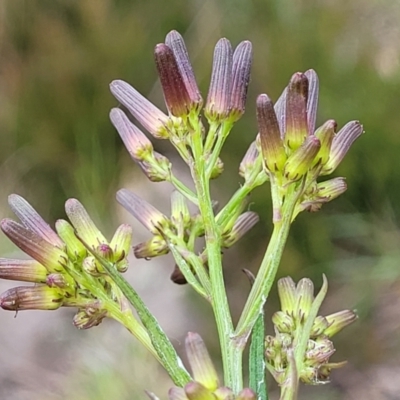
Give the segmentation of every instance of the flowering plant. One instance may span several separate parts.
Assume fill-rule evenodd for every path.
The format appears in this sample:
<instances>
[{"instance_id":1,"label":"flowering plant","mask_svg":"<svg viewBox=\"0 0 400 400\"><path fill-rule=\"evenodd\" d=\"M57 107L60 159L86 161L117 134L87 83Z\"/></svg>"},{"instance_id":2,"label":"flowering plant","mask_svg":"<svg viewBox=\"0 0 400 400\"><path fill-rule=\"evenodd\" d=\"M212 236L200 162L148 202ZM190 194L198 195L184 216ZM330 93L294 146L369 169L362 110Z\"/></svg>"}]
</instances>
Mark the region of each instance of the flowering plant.
<instances>
[{"instance_id":1,"label":"flowering plant","mask_svg":"<svg viewBox=\"0 0 400 400\"><path fill-rule=\"evenodd\" d=\"M148 349L167 371L175 385L169 392L169 400L246 399L267 399L266 370L270 372L281 388L281 399L297 399L299 382L314 384L326 382L332 370L344 364L329 361L335 350L331 337L356 319L355 312L347 310L326 316L317 315L327 291L327 280L324 275L322 288L315 298L313 284L307 277L296 284L289 277L277 281L282 309L273 315L274 336L265 336L263 310L276 275L290 227L299 213L306 211L314 212L346 190L345 179L340 177L319 181L320 177L333 173L352 144L364 132L359 121L351 121L336 133L336 121L330 120L315 129L318 98L318 77L314 70L295 73L275 105L266 94L259 95L256 101L258 132L240 164L239 173L244 181L227 203L216 213L210 190L210 180L218 178L223 170L221 150L235 123L244 114L252 60L252 44L246 40L233 49L228 39L220 39L215 47L211 81L205 103L197 86L183 38L173 30L160 45L155 46L154 55L168 113L162 112L126 82L119 80L111 82L111 91L122 107L111 109L110 118L133 159L152 182L169 181L174 188L171 197L171 216L167 216L129 190L122 189L117 192L117 201L138 219L152 234L150 239L133 247L135 257L149 259L171 252L177 264L170 278L177 284L187 283L208 302L214 313L222 355L223 380L220 380L202 339L197 333L188 333L186 347L191 373L186 370L167 336L135 290L121 275L127 270L132 232L129 225L122 224L109 242L100 232L81 203L75 199L68 199L65 207L69 221L57 220L54 231L24 199L17 195L10 195L9 204L21 222L5 219L1 223L1 229L32 260L0 259L0 278L31 282L34 286L17 286L0 295L0 305L3 309L17 311L33 309L54 310L62 306L78 308L73 320L76 327L86 329L99 325L105 317L113 318L122 324ZM245 269L252 286L238 323L234 327L226 294L222 265L222 249L230 247L258 222L257 213L247 210L247 198L255 188L268 182L271 187L273 231L262 262L255 277ZM149 138L136 126L137 121L154 139L169 140L188 167L194 184L194 191L177 178L168 159L155 151ZM243 379L243 351L250 342L248 384ZM204 236L205 246L199 254L195 249L197 239ZM190 213L188 203L193 203L199 211L194 214ZM147 392L150 398L157 399L155 394Z\"/></svg>"}]
</instances>

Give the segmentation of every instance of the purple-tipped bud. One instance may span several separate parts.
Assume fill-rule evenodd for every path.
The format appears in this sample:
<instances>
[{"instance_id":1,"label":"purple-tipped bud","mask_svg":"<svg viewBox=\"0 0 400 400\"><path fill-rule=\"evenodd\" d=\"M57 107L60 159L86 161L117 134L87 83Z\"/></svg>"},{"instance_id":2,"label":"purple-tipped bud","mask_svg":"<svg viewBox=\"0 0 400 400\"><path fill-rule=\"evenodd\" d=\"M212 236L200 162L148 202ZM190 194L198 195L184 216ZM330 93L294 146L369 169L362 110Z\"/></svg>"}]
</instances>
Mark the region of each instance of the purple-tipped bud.
<instances>
[{"instance_id":1,"label":"purple-tipped bud","mask_svg":"<svg viewBox=\"0 0 400 400\"><path fill-rule=\"evenodd\" d=\"M286 121L285 142L288 148L295 150L301 146L308 134L307 112L308 86L308 78L303 74L299 72L293 75L289 83L286 96Z\"/></svg>"},{"instance_id":2,"label":"purple-tipped bud","mask_svg":"<svg viewBox=\"0 0 400 400\"><path fill-rule=\"evenodd\" d=\"M101 309L99 304L95 304L92 306L88 306L85 308L78 311L73 318L73 323L76 328L81 329L88 329L99 325L102 321L107 315L107 311Z\"/></svg>"},{"instance_id":3,"label":"purple-tipped bud","mask_svg":"<svg viewBox=\"0 0 400 400\"><path fill-rule=\"evenodd\" d=\"M28 260L6 259L0 258L0 278L2 279L20 281L38 283L45 283L48 272L46 268L38 262L34 260Z\"/></svg>"},{"instance_id":4,"label":"purple-tipped bud","mask_svg":"<svg viewBox=\"0 0 400 400\"><path fill-rule=\"evenodd\" d=\"M192 67L189 58L185 43L181 35L177 31L173 30L167 34L165 42L172 51L176 60L177 64L185 86L190 99L190 108L193 108L197 110L201 108L203 100L199 91Z\"/></svg>"},{"instance_id":5,"label":"purple-tipped bud","mask_svg":"<svg viewBox=\"0 0 400 400\"><path fill-rule=\"evenodd\" d=\"M42 285L26 287L16 287L8 290L0 295L0 307L6 310L16 311L27 310L55 310L62 306L63 300L63 295L59 293L59 289L52 288Z\"/></svg>"},{"instance_id":6,"label":"purple-tipped bud","mask_svg":"<svg viewBox=\"0 0 400 400\"><path fill-rule=\"evenodd\" d=\"M134 254L137 259L148 259L159 256L163 255L168 254L169 248L166 242L161 235L155 235L150 239L145 242L139 243L138 245L134 246L133 250Z\"/></svg>"},{"instance_id":7,"label":"purple-tipped bud","mask_svg":"<svg viewBox=\"0 0 400 400\"><path fill-rule=\"evenodd\" d=\"M127 83L121 80L116 80L110 83L110 89L115 98L121 103L148 132L158 139L166 139L169 135L166 127L168 123L168 117L148 100Z\"/></svg>"},{"instance_id":8,"label":"purple-tipped bud","mask_svg":"<svg viewBox=\"0 0 400 400\"><path fill-rule=\"evenodd\" d=\"M277 118L280 129L282 139L283 138L286 131L286 112L287 94L288 90L287 87L286 87L279 98L278 99L275 103L274 108Z\"/></svg>"},{"instance_id":9,"label":"purple-tipped bud","mask_svg":"<svg viewBox=\"0 0 400 400\"><path fill-rule=\"evenodd\" d=\"M216 390L219 384L218 377L216 371L206 347L202 339L199 334L193 332L189 332L186 338L185 343L186 352L192 371L194 379L201 384L205 388L211 391ZM186 395L187 394L186 387L185 387Z\"/></svg>"},{"instance_id":10,"label":"purple-tipped bud","mask_svg":"<svg viewBox=\"0 0 400 400\"><path fill-rule=\"evenodd\" d=\"M247 151L240 164L239 169L239 175L242 176L247 181L249 177L253 171L255 166L256 161L260 154L257 147L257 142L255 141L250 144L250 145Z\"/></svg>"},{"instance_id":11,"label":"purple-tipped bud","mask_svg":"<svg viewBox=\"0 0 400 400\"><path fill-rule=\"evenodd\" d=\"M117 193L116 198L118 202L140 222L144 226L152 233L156 235L159 234L160 229L169 224L169 221L167 217L149 203L144 200L138 196L134 193L126 189L120 189Z\"/></svg>"},{"instance_id":12,"label":"purple-tipped bud","mask_svg":"<svg viewBox=\"0 0 400 400\"><path fill-rule=\"evenodd\" d=\"M222 37L217 43L214 50L214 55L211 81L208 94L207 101L204 112L206 117L209 121L217 121L225 118L229 114L231 102L232 78L232 61L233 59L231 43L226 39Z\"/></svg>"},{"instance_id":13,"label":"purple-tipped bud","mask_svg":"<svg viewBox=\"0 0 400 400\"><path fill-rule=\"evenodd\" d=\"M327 328L324 332L325 336L331 337L339 332L344 328L355 321L358 318L356 313L350 310L344 310L339 312L329 315L325 317L328 322L329 326Z\"/></svg>"},{"instance_id":14,"label":"purple-tipped bud","mask_svg":"<svg viewBox=\"0 0 400 400\"><path fill-rule=\"evenodd\" d=\"M216 400L216 396L208 389L201 384L201 383L194 381L193 382L189 382L186 386L185 384L184 390L186 395L189 400Z\"/></svg>"},{"instance_id":15,"label":"purple-tipped bud","mask_svg":"<svg viewBox=\"0 0 400 400\"><path fill-rule=\"evenodd\" d=\"M47 276L46 283L49 287L58 288L65 288L69 285L68 284L67 280L63 274L59 273L52 273Z\"/></svg>"},{"instance_id":16,"label":"purple-tipped bud","mask_svg":"<svg viewBox=\"0 0 400 400\"><path fill-rule=\"evenodd\" d=\"M357 121L351 121L344 126L337 134L333 139L329 159L322 170L321 175L326 175L331 173L335 170L342 160L347 153L353 143L363 132L363 126Z\"/></svg>"},{"instance_id":17,"label":"purple-tipped bud","mask_svg":"<svg viewBox=\"0 0 400 400\"><path fill-rule=\"evenodd\" d=\"M324 202L328 202L336 198L347 190L347 185L345 179L346 178L338 177L317 184L317 189L316 198L320 201Z\"/></svg>"},{"instance_id":18,"label":"purple-tipped bud","mask_svg":"<svg viewBox=\"0 0 400 400\"><path fill-rule=\"evenodd\" d=\"M37 234L14 221L7 219L3 219L1 222L1 228L8 238L23 251L39 262L41 264L50 272L59 272L63 270L62 266L66 259L66 254L60 249L54 246Z\"/></svg>"},{"instance_id":19,"label":"purple-tipped bud","mask_svg":"<svg viewBox=\"0 0 400 400\"><path fill-rule=\"evenodd\" d=\"M170 389L168 393L169 399L170 400L188 400L188 399L183 388L178 387L174 387Z\"/></svg>"},{"instance_id":20,"label":"purple-tipped bud","mask_svg":"<svg viewBox=\"0 0 400 400\"><path fill-rule=\"evenodd\" d=\"M101 244L106 244L108 243L106 239L99 230L96 226L86 210L82 204L76 199L71 198L66 201L65 206L66 213L75 229L79 238L83 240L90 248L94 250Z\"/></svg>"},{"instance_id":21,"label":"purple-tipped bud","mask_svg":"<svg viewBox=\"0 0 400 400\"><path fill-rule=\"evenodd\" d=\"M257 213L251 211L247 211L239 216L233 226L229 231L222 234L221 242L221 246L227 248L231 247L235 243L243 237L254 225L258 223L259 217Z\"/></svg>"},{"instance_id":22,"label":"purple-tipped bud","mask_svg":"<svg viewBox=\"0 0 400 400\"><path fill-rule=\"evenodd\" d=\"M335 134L337 125L334 120L329 120L320 127L315 131L315 136L320 140L321 146L319 151L314 161L314 164L318 164L324 166L329 159L332 142Z\"/></svg>"},{"instance_id":23,"label":"purple-tipped bud","mask_svg":"<svg viewBox=\"0 0 400 400\"><path fill-rule=\"evenodd\" d=\"M238 400L257 400L257 396L255 392L252 390L248 388L245 388L239 393L237 398L235 399Z\"/></svg>"},{"instance_id":24,"label":"purple-tipped bud","mask_svg":"<svg viewBox=\"0 0 400 400\"><path fill-rule=\"evenodd\" d=\"M68 257L74 260L80 260L84 258L87 254L87 250L79 239L75 236L75 230L70 223L64 220L58 220L55 225L57 233L66 245L66 250Z\"/></svg>"},{"instance_id":25,"label":"purple-tipped bud","mask_svg":"<svg viewBox=\"0 0 400 400\"><path fill-rule=\"evenodd\" d=\"M133 124L129 120L122 110L117 108L113 108L110 113L110 119L114 126L117 130L120 136L123 141L126 148L133 159L138 162L146 160L153 151L153 146L149 139Z\"/></svg>"},{"instance_id":26,"label":"purple-tipped bud","mask_svg":"<svg viewBox=\"0 0 400 400\"><path fill-rule=\"evenodd\" d=\"M282 171L287 158L281 137L279 126L272 102L266 94L262 94L258 96L256 104L258 126L259 130L262 153L266 168L272 173L279 171Z\"/></svg>"},{"instance_id":27,"label":"purple-tipped bud","mask_svg":"<svg viewBox=\"0 0 400 400\"><path fill-rule=\"evenodd\" d=\"M51 244L61 249L64 249L65 245L57 235L36 211L25 199L20 196L15 194L11 194L8 199L9 204L11 208L16 215L21 221L23 225L31 231L35 233Z\"/></svg>"},{"instance_id":28,"label":"purple-tipped bud","mask_svg":"<svg viewBox=\"0 0 400 400\"><path fill-rule=\"evenodd\" d=\"M177 117L182 117L188 114L191 107L191 100L173 52L166 44L160 43L155 48L154 55L159 76L164 95L165 102L171 114Z\"/></svg>"},{"instance_id":29,"label":"purple-tipped bud","mask_svg":"<svg viewBox=\"0 0 400 400\"><path fill-rule=\"evenodd\" d=\"M308 89L307 110L307 114L308 130L311 135L314 132L315 128L317 109L318 105L319 87L319 81L318 76L314 70L311 69L306 71L304 75L308 78Z\"/></svg>"},{"instance_id":30,"label":"purple-tipped bud","mask_svg":"<svg viewBox=\"0 0 400 400\"><path fill-rule=\"evenodd\" d=\"M237 47L233 55L232 78L231 110L230 115L233 121L238 120L243 114L245 110L245 106L247 95L247 91L250 79L250 73L252 62L252 45L250 41L242 41Z\"/></svg>"},{"instance_id":31,"label":"purple-tipped bud","mask_svg":"<svg viewBox=\"0 0 400 400\"><path fill-rule=\"evenodd\" d=\"M98 277L104 274L104 270L102 266L96 261L95 257L91 256L88 256L83 260L82 265L83 270L88 274L93 276Z\"/></svg>"},{"instance_id":32,"label":"purple-tipped bud","mask_svg":"<svg viewBox=\"0 0 400 400\"><path fill-rule=\"evenodd\" d=\"M284 170L284 174L287 179L291 181L295 181L299 179L304 176L312 165L317 154L320 148L320 140L313 135L311 135L306 138L305 142L290 155L285 165Z\"/></svg>"}]
</instances>

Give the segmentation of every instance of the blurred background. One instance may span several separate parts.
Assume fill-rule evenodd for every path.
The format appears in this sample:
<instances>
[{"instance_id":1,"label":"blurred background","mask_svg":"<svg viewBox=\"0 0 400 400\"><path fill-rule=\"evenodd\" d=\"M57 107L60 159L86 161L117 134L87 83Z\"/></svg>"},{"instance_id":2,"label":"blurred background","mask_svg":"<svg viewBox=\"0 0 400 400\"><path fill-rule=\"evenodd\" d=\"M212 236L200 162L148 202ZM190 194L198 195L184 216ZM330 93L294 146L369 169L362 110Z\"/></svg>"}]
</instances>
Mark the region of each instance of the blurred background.
<instances>
[{"instance_id":1,"label":"blurred background","mask_svg":"<svg viewBox=\"0 0 400 400\"><path fill-rule=\"evenodd\" d=\"M74 196L84 203L96 222L109 236L120 221L133 223L135 244L149 236L114 200L117 188L128 187L168 214L171 186L147 182L129 156L108 118L109 109L117 104L108 91L108 82L118 78L127 80L160 107L164 107L152 56L154 45L163 41L166 33L174 28L184 36L202 93L206 96L211 70L213 47L220 37L228 37L234 46L246 38L254 43L254 60L246 113L234 129L222 154L226 172L214 185L213 197L223 205L241 183L237 166L256 134L255 97L265 91L275 101L294 72L314 68L320 77L319 124L333 117L340 127L354 118L364 123L365 134L353 146L334 176L347 176L348 191L340 198L322 208L320 213L300 215L293 227L280 269L279 276L310 277L319 289L324 272L331 284L323 310L326 314L347 308L357 309L360 319L337 336L334 361L349 360L346 367L332 373L332 384L321 387L302 387L300 399L400 399L400 232L399 227L400 211L400 2L379 0L252 0L170 0L166 2L154 0L2 0L0 8L0 217L12 216L7 204L8 193L22 194L52 226L57 219L65 217L64 201ZM72 325L72 310L50 312L0 313L0 398L5 400L112 399L143 399L146 388L165 398L170 381L152 358L117 324L107 321L90 331L77 331ZM160 321L181 354L186 331L199 331L217 360L219 350L210 309L186 287L175 285L168 280L174 263L169 255L148 262L133 260L127 276ZM236 321L249 289L242 267L256 272L272 230L269 191L267 184L253 193L251 209L260 213L261 221L243 240L225 254L225 272L233 314ZM187 172L166 142L155 142L154 147L173 161L178 175L185 179ZM0 236L0 250L3 257L21 256L4 235ZM275 290L266 308L270 316L279 307ZM1 292L16 285L12 282L1 281ZM273 383L272 399L279 396Z\"/></svg>"}]
</instances>

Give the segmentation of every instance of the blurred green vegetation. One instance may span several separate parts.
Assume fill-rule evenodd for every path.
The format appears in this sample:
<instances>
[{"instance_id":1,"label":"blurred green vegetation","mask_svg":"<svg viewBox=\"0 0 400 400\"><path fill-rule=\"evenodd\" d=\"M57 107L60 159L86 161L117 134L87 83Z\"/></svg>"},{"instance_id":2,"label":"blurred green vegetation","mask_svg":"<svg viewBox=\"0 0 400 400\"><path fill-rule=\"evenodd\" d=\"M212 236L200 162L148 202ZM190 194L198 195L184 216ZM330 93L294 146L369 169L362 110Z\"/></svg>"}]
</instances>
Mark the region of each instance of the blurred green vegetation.
<instances>
[{"instance_id":1,"label":"blurred green vegetation","mask_svg":"<svg viewBox=\"0 0 400 400\"><path fill-rule=\"evenodd\" d=\"M296 280L306 275L320 285L323 272L331 282L327 311L349 307L358 309L361 321L340 338L337 344L339 356L352 361L347 374L339 373L330 398L342 398L355 387L355 370L363 372L392 363L400 356L399 317L392 309L393 303L400 307L400 235L398 227L400 216L400 120L399 107L400 83L400 3L379 0L294 1L282 0L192 0L188 1L124 0L3 0L0 7L0 208L4 216L9 214L6 203L8 193L15 192L22 194L50 221L64 216L63 203L69 197L79 197L105 228L116 220L114 195L124 176L134 180L138 170L129 157L108 119L109 109L116 104L108 89L109 81L118 78L126 80L162 108L162 95L156 80L152 51L155 44L162 41L169 30L176 29L184 36L204 97L208 88L214 44L222 36L229 38L235 46L242 39L252 40L255 54L247 111L232 133L223 152L226 173L217 183L216 197L223 203L241 183L237 173L238 164L256 133L254 102L258 93L266 92L275 100L294 72L313 68L318 72L320 80L319 124L333 117L341 128L348 120L359 119L367 132L354 145L335 175L347 177L349 189L345 195L324 207L320 213L301 215L294 225L281 268L281 275L291 274ZM227 277L234 315L238 314L248 287L239 270L244 267L256 270L271 230L269 190L265 185L253 195L251 208L261 214L262 221L236 249L226 253ZM154 143L157 149L172 158L171 150L163 143ZM2 237L0 248L10 248ZM271 312L278 306L274 303L267 309Z\"/></svg>"}]
</instances>

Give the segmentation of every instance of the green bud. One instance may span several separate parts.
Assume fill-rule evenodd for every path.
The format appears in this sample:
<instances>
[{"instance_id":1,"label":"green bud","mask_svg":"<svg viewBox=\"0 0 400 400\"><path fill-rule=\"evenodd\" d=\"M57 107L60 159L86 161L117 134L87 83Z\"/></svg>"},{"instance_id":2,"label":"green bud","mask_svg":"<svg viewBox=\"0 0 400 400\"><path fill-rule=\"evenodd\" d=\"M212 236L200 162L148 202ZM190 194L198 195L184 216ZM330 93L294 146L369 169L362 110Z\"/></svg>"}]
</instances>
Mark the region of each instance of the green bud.
<instances>
[{"instance_id":1,"label":"green bud","mask_svg":"<svg viewBox=\"0 0 400 400\"><path fill-rule=\"evenodd\" d=\"M313 165L320 164L318 165L324 166L327 162L330 156L330 152L332 143L336 130L337 125L334 120L329 120L320 127L315 131L315 136L320 140L321 146L319 151L314 161Z\"/></svg>"},{"instance_id":2,"label":"green bud","mask_svg":"<svg viewBox=\"0 0 400 400\"><path fill-rule=\"evenodd\" d=\"M218 400L235 400L236 398L233 392L230 388L226 387L220 387L214 391L214 394Z\"/></svg>"},{"instance_id":3,"label":"green bud","mask_svg":"<svg viewBox=\"0 0 400 400\"><path fill-rule=\"evenodd\" d=\"M272 321L276 328L280 333L291 333L295 330L296 326L293 317L282 311L278 311L274 313L272 317Z\"/></svg>"},{"instance_id":4,"label":"green bud","mask_svg":"<svg viewBox=\"0 0 400 400\"><path fill-rule=\"evenodd\" d=\"M79 239L75 236L75 229L66 221L61 219L56 222L55 228L58 234L63 241L66 245L66 250L68 257L74 260L82 260L87 254L87 250Z\"/></svg>"},{"instance_id":5,"label":"green bud","mask_svg":"<svg viewBox=\"0 0 400 400\"><path fill-rule=\"evenodd\" d=\"M101 309L101 302L97 302L92 305L81 309L77 313L73 318L73 323L76 328L81 329L88 329L99 325L102 321L107 315L107 311Z\"/></svg>"},{"instance_id":6,"label":"green bud","mask_svg":"<svg viewBox=\"0 0 400 400\"><path fill-rule=\"evenodd\" d=\"M113 252L114 256L113 261L116 262L123 261L128 255L131 248L132 234L132 227L127 224L121 224L117 229L110 243L110 246Z\"/></svg>"},{"instance_id":7,"label":"green bud","mask_svg":"<svg viewBox=\"0 0 400 400\"><path fill-rule=\"evenodd\" d=\"M210 179L215 179L219 177L222 173L224 170L224 164L222 160L218 157L214 166L212 170L210 175Z\"/></svg>"},{"instance_id":8,"label":"green bud","mask_svg":"<svg viewBox=\"0 0 400 400\"><path fill-rule=\"evenodd\" d=\"M286 178L290 181L294 181L298 180L306 174L312 165L315 158L320 148L320 141L313 135L309 135L306 139L303 144L294 151L289 157L285 165L284 170L284 174Z\"/></svg>"},{"instance_id":9,"label":"green bud","mask_svg":"<svg viewBox=\"0 0 400 400\"><path fill-rule=\"evenodd\" d=\"M297 312L295 316L299 319L302 324L307 318L311 309L314 298L314 286L312 281L307 278L302 278L298 283L296 288L297 304Z\"/></svg>"},{"instance_id":10,"label":"green bud","mask_svg":"<svg viewBox=\"0 0 400 400\"><path fill-rule=\"evenodd\" d=\"M52 273L47 276L46 283L49 287L61 288L65 288L69 285L68 284L66 277L63 274L59 273Z\"/></svg>"},{"instance_id":11,"label":"green bud","mask_svg":"<svg viewBox=\"0 0 400 400\"><path fill-rule=\"evenodd\" d=\"M162 236L158 235L154 235L152 238L145 242L140 243L133 248L134 254L137 259L143 258L148 259L159 256L163 255L168 254L169 250L168 246L166 242Z\"/></svg>"},{"instance_id":12,"label":"green bud","mask_svg":"<svg viewBox=\"0 0 400 400\"><path fill-rule=\"evenodd\" d=\"M289 315L294 315L294 312L297 308L297 300L296 287L294 282L291 277L286 277L278 280L278 292L281 305L281 310Z\"/></svg>"},{"instance_id":13,"label":"green bud","mask_svg":"<svg viewBox=\"0 0 400 400\"><path fill-rule=\"evenodd\" d=\"M186 230L191 224L191 216L188 207L186 199L181 193L177 191L173 191L171 195L171 221L174 226L178 228L179 236L183 238Z\"/></svg>"},{"instance_id":14,"label":"green bud","mask_svg":"<svg viewBox=\"0 0 400 400\"><path fill-rule=\"evenodd\" d=\"M260 157L260 153L257 147L257 142L255 141L253 142L252 142L247 151L240 164L239 171L239 175L245 179L247 182L254 171L254 170L257 159ZM260 171L261 173L261 168Z\"/></svg>"}]
</instances>

